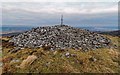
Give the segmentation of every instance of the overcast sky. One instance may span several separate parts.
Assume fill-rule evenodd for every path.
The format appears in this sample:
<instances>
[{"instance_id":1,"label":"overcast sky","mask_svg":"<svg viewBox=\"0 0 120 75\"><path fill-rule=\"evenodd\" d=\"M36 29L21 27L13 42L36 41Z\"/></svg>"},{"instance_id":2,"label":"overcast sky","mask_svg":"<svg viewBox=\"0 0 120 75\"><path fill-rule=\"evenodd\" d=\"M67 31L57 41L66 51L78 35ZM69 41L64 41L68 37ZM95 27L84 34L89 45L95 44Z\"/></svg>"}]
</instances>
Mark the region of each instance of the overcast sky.
<instances>
[{"instance_id":1,"label":"overcast sky","mask_svg":"<svg viewBox=\"0 0 120 75\"><path fill-rule=\"evenodd\" d=\"M28 2L30 3L22 2L13 2L11 3L2 3L2 6L0 8L2 8L2 25L9 25L14 26L12 25L19 26L38 26L51 25L60 24L60 17L62 13L64 17L64 24L67 24L73 26L117 26L118 24L118 3L116 2Z\"/></svg>"}]
</instances>

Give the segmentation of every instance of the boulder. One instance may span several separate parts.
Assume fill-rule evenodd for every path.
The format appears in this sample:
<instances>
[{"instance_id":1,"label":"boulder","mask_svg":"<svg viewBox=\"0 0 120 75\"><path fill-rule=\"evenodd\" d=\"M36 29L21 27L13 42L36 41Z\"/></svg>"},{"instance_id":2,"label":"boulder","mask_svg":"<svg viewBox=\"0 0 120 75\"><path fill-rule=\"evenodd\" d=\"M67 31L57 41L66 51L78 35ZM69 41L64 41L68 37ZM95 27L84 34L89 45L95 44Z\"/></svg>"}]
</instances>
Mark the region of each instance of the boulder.
<instances>
[{"instance_id":1,"label":"boulder","mask_svg":"<svg viewBox=\"0 0 120 75\"><path fill-rule=\"evenodd\" d=\"M37 56L33 55L31 55L26 58L28 59L23 60L19 67L21 68L25 68L27 66L31 65L37 58Z\"/></svg>"}]
</instances>

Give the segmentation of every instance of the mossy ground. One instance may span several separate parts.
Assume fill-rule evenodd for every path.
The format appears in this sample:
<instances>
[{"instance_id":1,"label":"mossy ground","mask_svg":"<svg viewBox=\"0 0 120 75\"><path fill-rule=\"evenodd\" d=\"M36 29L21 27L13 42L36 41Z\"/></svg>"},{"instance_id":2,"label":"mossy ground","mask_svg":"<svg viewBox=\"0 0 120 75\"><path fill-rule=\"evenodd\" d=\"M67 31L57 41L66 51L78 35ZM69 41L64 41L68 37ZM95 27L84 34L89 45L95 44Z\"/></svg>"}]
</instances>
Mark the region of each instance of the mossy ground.
<instances>
[{"instance_id":1,"label":"mossy ground","mask_svg":"<svg viewBox=\"0 0 120 75\"><path fill-rule=\"evenodd\" d=\"M120 38L119 37L115 37L107 35L103 35L105 36L110 39L111 39L113 46L112 44L111 48L102 48L94 50L92 50L85 52L80 51L82 50L67 49L63 50L59 50L53 51L45 50L42 48L33 48L35 49L25 48L15 53L11 53L10 51L15 47L4 47L2 48L3 52L3 64L4 62L3 68L3 72L21 73L80 73L84 72L93 73L116 73L120 72L120 59L119 61L120 52L118 47L120 44L118 43L120 40ZM22 62L25 59L30 55L36 55L38 57L31 65L27 66L23 69L18 68L17 66L19 66ZM67 53L74 54L74 56L66 57L65 54ZM95 61L91 61L90 58L93 58L97 60ZM12 62L12 60L19 60L19 62ZM115 48L114 49L114 44L117 47ZM8 38L7 40L9 40Z\"/></svg>"}]
</instances>

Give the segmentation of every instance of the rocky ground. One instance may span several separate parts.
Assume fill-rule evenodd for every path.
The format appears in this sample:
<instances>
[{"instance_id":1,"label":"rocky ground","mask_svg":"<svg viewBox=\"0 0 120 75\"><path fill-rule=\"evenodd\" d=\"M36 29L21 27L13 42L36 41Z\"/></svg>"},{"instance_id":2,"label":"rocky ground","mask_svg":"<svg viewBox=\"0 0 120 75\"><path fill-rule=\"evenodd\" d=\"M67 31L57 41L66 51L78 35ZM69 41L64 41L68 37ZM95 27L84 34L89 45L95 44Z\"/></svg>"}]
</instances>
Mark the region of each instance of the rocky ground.
<instances>
[{"instance_id":1,"label":"rocky ground","mask_svg":"<svg viewBox=\"0 0 120 75\"><path fill-rule=\"evenodd\" d=\"M10 41L12 37L4 37L0 38L1 39L3 44L2 43L3 58L0 60L4 63L3 66L3 73L85 73L83 72L92 73L120 73L120 62L119 58L120 54L119 46L120 38L116 36L104 35L100 35L95 33L95 34L100 36L105 37L110 40L110 47L104 47L96 49L92 49L85 52L82 51L82 49L68 49L52 50L48 50L50 49L45 47L45 46L40 48L38 47L33 48L32 46L31 48L25 47L19 47L21 48L14 46L14 44L10 42L8 41ZM24 34L23 32L22 36ZM35 30L34 28L33 30ZM19 36L21 36L20 34Z\"/></svg>"},{"instance_id":2,"label":"rocky ground","mask_svg":"<svg viewBox=\"0 0 120 75\"><path fill-rule=\"evenodd\" d=\"M106 47L110 47L109 45L111 44L111 40L109 38L105 37L100 34L94 33L96 32L91 32L87 30L76 28L70 26L64 25L58 25L54 26L50 26L42 27L33 28L32 30L24 32L25 33L19 34L19 35L12 38L9 42L13 42L14 44L14 46L19 47L19 48L12 50L14 51L18 50L20 48L39 48L43 47L51 50L68 49L82 49L84 51L95 49Z\"/></svg>"}]
</instances>

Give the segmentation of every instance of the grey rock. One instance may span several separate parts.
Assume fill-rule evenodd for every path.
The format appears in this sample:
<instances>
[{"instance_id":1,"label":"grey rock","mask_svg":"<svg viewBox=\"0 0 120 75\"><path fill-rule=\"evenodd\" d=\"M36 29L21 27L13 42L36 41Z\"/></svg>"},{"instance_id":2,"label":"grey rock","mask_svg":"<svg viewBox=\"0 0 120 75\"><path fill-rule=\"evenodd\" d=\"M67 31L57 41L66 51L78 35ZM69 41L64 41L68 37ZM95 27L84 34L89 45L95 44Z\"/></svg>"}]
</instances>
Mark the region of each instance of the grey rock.
<instances>
[{"instance_id":1,"label":"grey rock","mask_svg":"<svg viewBox=\"0 0 120 75\"><path fill-rule=\"evenodd\" d=\"M14 59L9 63L13 63L20 62L20 60L18 59Z\"/></svg>"},{"instance_id":2,"label":"grey rock","mask_svg":"<svg viewBox=\"0 0 120 75\"><path fill-rule=\"evenodd\" d=\"M15 53L20 50L22 49L20 47L16 47L18 48L15 48L9 51L12 53Z\"/></svg>"},{"instance_id":3,"label":"grey rock","mask_svg":"<svg viewBox=\"0 0 120 75\"><path fill-rule=\"evenodd\" d=\"M71 54L67 52L65 55L65 56L69 56Z\"/></svg>"},{"instance_id":4,"label":"grey rock","mask_svg":"<svg viewBox=\"0 0 120 75\"><path fill-rule=\"evenodd\" d=\"M88 59L91 61L96 62L98 60L96 58L92 57Z\"/></svg>"},{"instance_id":5,"label":"grey rock","mask_svg":"<svg viewBox=\"0 0 120 75\"><path fill-rule=\"evenodd\" d=\"M3 62L0 62L0 67L4 66L3 65Z\"/></svg>"}]
</instances>

